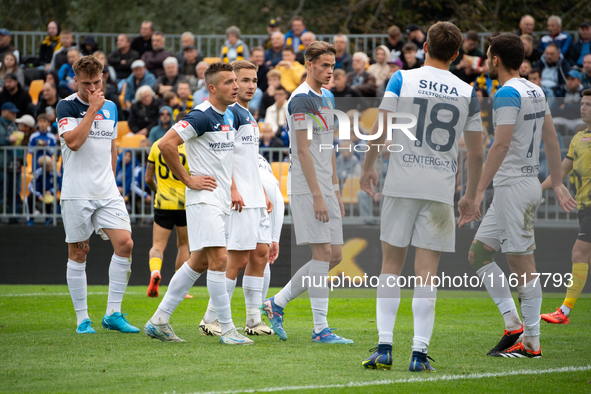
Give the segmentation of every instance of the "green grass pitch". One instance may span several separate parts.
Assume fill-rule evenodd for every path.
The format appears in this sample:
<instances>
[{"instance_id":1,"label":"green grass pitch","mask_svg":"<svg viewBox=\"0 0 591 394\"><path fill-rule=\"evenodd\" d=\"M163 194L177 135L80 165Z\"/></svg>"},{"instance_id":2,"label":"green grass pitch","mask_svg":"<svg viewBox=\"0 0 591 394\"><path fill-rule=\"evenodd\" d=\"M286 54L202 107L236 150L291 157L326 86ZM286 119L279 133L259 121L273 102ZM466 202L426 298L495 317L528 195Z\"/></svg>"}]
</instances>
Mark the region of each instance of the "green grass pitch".
<instances>
[{"instance_id":1,"label":"green grass pitch","mask_svg":"<svg viewBox=\"0 0 591 394\"><path fill-rule=\"evenodd\" d=\"M570 325L551 325L541 322L543 359L502 359L487 357L486 352L496 344L502 333L502 318L489 298L445 298L443 290L439 295L434 333L428 354L435 359L436 374L414 374L407 371L413 334L411 298L403 298L396 321L393 351L394 364L391 371L367 370L360 365L377 341L374 298L332 298L329 305L329 323L341 335L355 340L355 345L324 345L311 343L312 318L308 299L296 299L285 309L285 328L290 339L283 343L276 337L254 337L255 345L245 347L220 345L217 338L199 336L198 326L208 301L206 288L194 287L190 293L196 298L184 300L170 320L175 331L187 343L165 343L147 338L142 334L124 334L103 330L100 323L106 307L106 286L89 286L89 310L97 335L79 335L75 333L76 321L67 286L0 286L0 392L172 393L231 392L249 392L272 389L276 391L345 393L440 392L556 393L560 392L591 393L591 298L580 299L572 313ZM160 299L146 298L146 287L129 287L123 303L123 312L129 314L128 320L141 329L156 309L166 288L161 288ZM234 293L232 309L235 325L244 326L245 315L242 291L238 288ZM562 302L562 295L555 294L556 298L544 298L542 312L550 312ZM579 367L583 370L562 372L553 371L565 367ZM273 295L279 289L271 289L268 294Z\"/></svg>"}]
</instances>

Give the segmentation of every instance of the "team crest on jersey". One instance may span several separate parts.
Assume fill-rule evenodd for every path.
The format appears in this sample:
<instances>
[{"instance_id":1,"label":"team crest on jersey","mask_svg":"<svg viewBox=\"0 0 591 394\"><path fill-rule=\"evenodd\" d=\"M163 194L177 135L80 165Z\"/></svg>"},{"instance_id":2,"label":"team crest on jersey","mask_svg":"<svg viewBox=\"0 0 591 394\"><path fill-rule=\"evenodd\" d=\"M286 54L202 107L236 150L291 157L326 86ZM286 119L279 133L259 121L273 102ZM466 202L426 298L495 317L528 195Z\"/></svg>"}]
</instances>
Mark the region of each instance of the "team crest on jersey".
<instances>
[{"instance_id":1,"label":"team crest on jersey","mask_svg":"<svg viewBox=\"0 0 591 394\"><path fill-rule=\"evenodd\" d=\"M65 118L60 120L58 126L61 127L62 127L68 124L68 119Z\"/></svg>"},{"instance_id":2,"label":"team crest on jersey","mask_svg":"<svg viewBox=\"0 0 591 394\"><path fill-rule=\"evenodd\" d=\"M221 131L223 132L227 132L231 131L231 129L229 125L221 125Z\"/></svg>"},{"instance_id":3,"label":"team crest on jersey","mask_svg":"<svg viewBox=\"0 0 591 394\"><path fill-rule=\"evenodd\" d=\"M104 118L102 114L98 114L95 116L95 120L104 120Z\"/></svg>"},{"instance_id":4,"label":"team crest on jersey","mask_svg":"<svg viewBox=\"0 0 591 394\"><path fill-rule=\"evenodd\" d=\"M104 108L102 111L104 115L104 116L107 120L110 116L110 112L108 110L104 110Z\"/></svg>"}]
</instances>

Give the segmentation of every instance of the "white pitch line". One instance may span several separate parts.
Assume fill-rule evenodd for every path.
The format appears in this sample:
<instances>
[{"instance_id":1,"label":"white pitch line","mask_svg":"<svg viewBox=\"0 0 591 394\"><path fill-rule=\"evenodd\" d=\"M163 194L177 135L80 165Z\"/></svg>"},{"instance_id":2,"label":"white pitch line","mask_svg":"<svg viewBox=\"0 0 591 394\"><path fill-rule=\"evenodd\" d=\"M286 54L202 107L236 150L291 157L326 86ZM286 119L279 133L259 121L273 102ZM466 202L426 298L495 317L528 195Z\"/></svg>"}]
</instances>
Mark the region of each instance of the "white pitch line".
<instances>
[{"instance_id":1,"label":"white pitch line","mask_svg":"<svg viewBox=\"0 0 591 394\"><path fill-rule=\"evenodd\" d=\"M70 296L70 293L19 293L17 294L0 294L0 297L17 297L38 296ZM86 294L89 295L108 295L108 292L90 292ZM129 295L139 295L144 293L131 292L127 292L124 294Z\"/></svg>"},{"instance_id":2,"label":"white pitch line","mask_svg":"<svg viewBox=\"0 0 591 394\"><path fill-rule=\"evenodd\" d=\"M486 373L459 375L443 375L425 378L415 377L402 379L392 380L387 379L374 381L356 382L351 382L343 384L323 385L292 386L264 388L220 391L198 392L193 394L233 394L263 392L277 392L286 391L309 390L340 388L361 387L396 384L424 382L467 380L501 377L520 375L538 375L552 373L575 372L591 370L591 365L580 367L573 366L541 370L522 370L494 373Z\"/></svg>"}]
</instances>

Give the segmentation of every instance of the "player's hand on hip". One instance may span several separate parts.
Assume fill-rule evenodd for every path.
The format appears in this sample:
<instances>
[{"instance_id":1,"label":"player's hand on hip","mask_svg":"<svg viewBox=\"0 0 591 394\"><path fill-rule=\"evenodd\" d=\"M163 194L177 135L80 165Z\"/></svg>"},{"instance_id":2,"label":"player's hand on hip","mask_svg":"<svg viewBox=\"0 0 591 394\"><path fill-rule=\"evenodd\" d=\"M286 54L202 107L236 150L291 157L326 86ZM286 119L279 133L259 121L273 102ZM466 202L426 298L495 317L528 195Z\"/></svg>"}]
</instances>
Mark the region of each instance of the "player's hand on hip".
<instances>
[{"instance_id":1,"label":"player's hand on hip","mask_svg":"<svg viewBox=\"0 0 591 394\"><path fill-rule=\"evenodd\" d=\"M272 242L272 243L269 250L269 264L273 264L277 258L279 253L279 244L276 242Z\"/></svg>"},{"instance_id":2,"label":"player's hand on hip","mask_svg":"<svg viewBox=\"0 0 591 394\"><path fill-rule=\"evenodd\" d=\"M189 181L187 185L190 189L197 190L205 190L212 191L217 188L217 183L214 177L208 176L190 176Z\"/></svg>"},{"instance_id":3,"label":"player's hand on hip","mask_svg":"<svg viewBox=\"0 0 591 394\"><path fill-rule=\"evenodd\" d=\"M571 212L576 208L577 204L575 199L571 195L567 187L563 183L558 187L553 189L559 204L565 212Z\"/></svg>"},{"instance_id":4,"label":"player's hand on hip","mask_svg":"<svg viewBox=\"0 0 591 394\"><path fill-rule=\"evenodd\" d=\"M372 169L368 171L363 171L360 178L360 188L371 196L373 197L374 193L373 190L372 185L377 187L378 183L378 175L376 169Z\"/></svg>"},{"instance_id":5,"label":"player's hand on hip","mask_svg":"<svg viewBox=\"0 0 591 394\"><path fill-rule=\"evenodd\" d=\"M234 209L240 213L245 205L244 201L241 195L236 188L232 188L231 193L232 205L232 209Z\"/></svg>"},{"instance_id":6,"label":"player's hand on hip","mask_svg":"<svg viewBox=\"0 0 591 394\"><path fill-rule=\"evenodd\" d=\"M313 204L314 211L316 219L323 223L327 223L329 220L329 216L328 209L326 203L323 198L323 196L317 196L319 197L314 197Z\"/></svg>"},{"instance_id":7,"label":"player's hand on hip","mask_svg":"<svg viewBox=\"0 0 591 394\"><path fill-rule=\"evenodd\" d=\"M91 111L98 112L103 106L105 102L104 94L101 90L97 90L93 92L90 92L90 90L87 90L89 103L89 111Z\"/></svg>"},{"instance_id":8,"label":"player's hand on hip","mask_svg":"<svg viewBox=\"0 0 591 394\"><path fill-rule=\"evenodd\" d=\"M477 215L476 214L478 209L474 200L468 199L465 195L458 201L458 209L460 216L458 222L458 227L461 228L462 226L475 220Z\"/></svg>"}]
</instances>

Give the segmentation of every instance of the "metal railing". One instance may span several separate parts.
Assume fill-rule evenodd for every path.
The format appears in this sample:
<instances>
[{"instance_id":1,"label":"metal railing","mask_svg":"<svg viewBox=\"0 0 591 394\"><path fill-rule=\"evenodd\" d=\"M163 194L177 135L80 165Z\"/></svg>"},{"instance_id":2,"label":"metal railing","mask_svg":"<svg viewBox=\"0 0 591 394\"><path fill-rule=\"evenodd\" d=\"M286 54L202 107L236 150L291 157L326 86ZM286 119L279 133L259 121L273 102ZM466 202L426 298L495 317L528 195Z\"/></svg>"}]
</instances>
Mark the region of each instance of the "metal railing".
<instances>
[{"instance_id":1,"label":"metal railing","mask_svg":"<svg viewBox=\"0 0 591 394\"><path fill-rule=\"evenodd\" d=\"M11 31L12 44L20 51L21 57L38 55L40 45L48 32ZM363 52L373 57L373 50L380 45L387 43L387 34L348 34L349 42L349 49L351 53L358 52ZM196 45L199 52L205 57L220 57L220 50L226 39L225 35L195 35ZM74 42L80 44L85 36L90 35L94 36L99 48L107 54L117 49L116 42L117 36L122 33L105 33L73 32ZM166 34L166 49L173 52L181 51L181 34ZM267 35L243 35L240 37L250 48L260 45L260 41ZM486 37L493 33L482 32L478 34L480 38L479 47L483 52L486 47ZM316 39L331 42L335 34L318 34ZM572 35L574 40L578 39L579 34L577 30L564 32ZM541 36L548 33L544 31L534 32ZM134 37L134 33L129 36Z\"/></svg>"}]
</instances>

